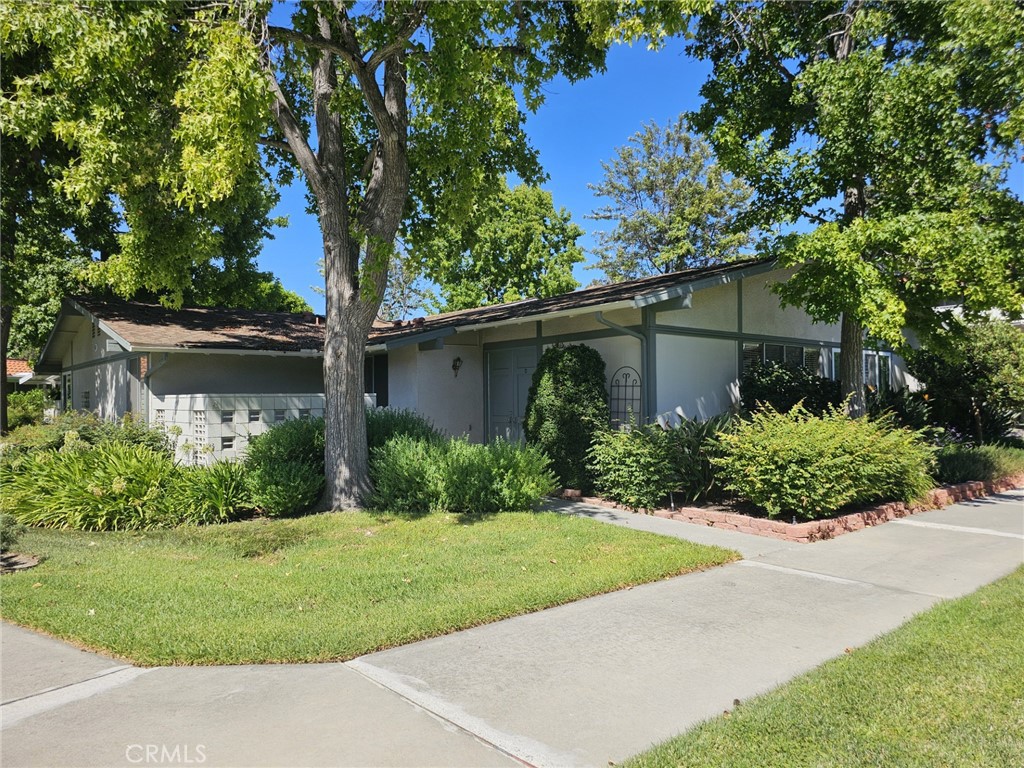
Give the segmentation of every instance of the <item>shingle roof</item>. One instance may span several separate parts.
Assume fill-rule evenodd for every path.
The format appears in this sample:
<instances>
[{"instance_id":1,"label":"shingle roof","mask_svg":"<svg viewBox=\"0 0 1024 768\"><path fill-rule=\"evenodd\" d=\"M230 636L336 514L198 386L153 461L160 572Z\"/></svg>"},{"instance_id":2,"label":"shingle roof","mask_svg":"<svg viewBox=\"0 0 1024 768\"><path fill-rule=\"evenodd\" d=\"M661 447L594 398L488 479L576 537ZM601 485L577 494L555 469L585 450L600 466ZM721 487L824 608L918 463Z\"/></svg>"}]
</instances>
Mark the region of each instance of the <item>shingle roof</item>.
<instances>
[{"instance_id":1,"label":"shingle roof","mask_svg":"<svg viewBox=\"0 0 1024 768\"><path fill-rule=\"evenodd\" d=\"M71 302L102 321L109 330L136 349L178 349L182 348L275 351L322 351L324 342L324 318L310 313L299 314L232 309L188 308L173 310L157 305L82 297ZM731 273L771 264L771 261L745 261L701 269L694 269L619 283L598 286L543 299L532 299L435 315L408 321L375 323L367 341L372 347L405 338L469 326L488 324L628 301L699 280L726 277Z\"/></svg>"},{"instance_id":2,"label":"shingle roof","mask_svg":"<svg viewBox=\"0 0 1024 768\"><path fill-rule=\"evenodd\" d=\"M267 312L235 309L195 308L169 309L160 305L112 300L101 300L88 297L76 297L72 301L103 322L108 329L132 346L145 349L204 348L279 351L322 350L324 341L324 318L310 313Z\"/></svg>"}]
</instances>

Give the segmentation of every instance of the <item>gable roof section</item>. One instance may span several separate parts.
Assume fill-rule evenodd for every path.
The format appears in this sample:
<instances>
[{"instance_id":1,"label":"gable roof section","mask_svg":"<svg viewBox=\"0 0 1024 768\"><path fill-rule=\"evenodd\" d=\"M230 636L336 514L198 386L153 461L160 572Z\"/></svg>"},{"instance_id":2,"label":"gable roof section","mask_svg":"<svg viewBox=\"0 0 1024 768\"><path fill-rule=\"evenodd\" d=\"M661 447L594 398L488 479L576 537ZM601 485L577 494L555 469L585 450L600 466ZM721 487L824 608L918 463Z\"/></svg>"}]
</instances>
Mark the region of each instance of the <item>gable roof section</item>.
<instances>
[{"instance_id":1,"label":"gable roof section","mask_svg":"<svg viewBox=\"0 0 1024 768\"><path fill-rule=\"evenodd\" d=\"M322 354L324 342L324 318L310 313L265 312L252 310L205 308L168 309L159 305L81 297L63 300L61 313L36 366L39 373L59 373L63 353L82 322L94 323L128 352L157 351L212 350L258 353L291 353ZM369 348L390 348L441 337L475 327L518 322L558 314L576 314L583 310L623 306L641 307L676 298L682 298L696 290L774 269L774 260L739 262L598 286L543 299L533 299L430 316L409 321L375 322L368 339Z\"/></svg>"}]
</instances>

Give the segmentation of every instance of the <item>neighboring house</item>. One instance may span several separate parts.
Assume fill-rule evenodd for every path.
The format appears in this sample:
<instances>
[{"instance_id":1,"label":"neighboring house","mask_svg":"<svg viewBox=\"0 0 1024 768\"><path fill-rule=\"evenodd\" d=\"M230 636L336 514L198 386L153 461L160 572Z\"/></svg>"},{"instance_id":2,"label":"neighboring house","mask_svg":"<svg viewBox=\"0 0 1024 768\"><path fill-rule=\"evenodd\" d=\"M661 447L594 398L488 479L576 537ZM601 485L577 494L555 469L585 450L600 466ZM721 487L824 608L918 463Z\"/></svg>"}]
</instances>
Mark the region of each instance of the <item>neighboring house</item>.
<instances>
[{"instance_id":1,"label":"neighboring house","mask_svg":"<svg viewBox=\"0 0 1024 768\"><path fill-rule=\"evenodd\" d=\"M27 360L6 358L6 386L8 392L23 391L29 389L42 388L48 386L56 386L57 377L39 375L32 369Z\"/></svg>"},{"instance_id":2,"label":"neighboring house","mask_svg":"<svg viewBox=\"0 0 1024 768\"><path fill-rule=\"evenodd\" d=\"M643 421L680 407L687 417L708 418L738 403L738 382L744 366L755 360L779 360L807 365L823 376L837 375L839 325L816 324L799 308L782 308L769 286L789 276L770 261L750 261L590 288L563 295L375 325L368 340L365 370L368 402L413 409L431 418L440 429L481 441L498 436L519 439L530 381L542 350L554 344L587 343L604 357L613 419L622 423L632 414ZM67 300L36 370L61 375L64 406L92 410L109 419L133 411L152 423L178 426L182 446L191 458L238 455L251 435L282 419L322 415L323 318L313 315L210 309L169 310L154 305L79 299ZM900 358L885 352L865 352L866 380L874 386L900 386L911 383Z\"/></svg>"}]
</instances>

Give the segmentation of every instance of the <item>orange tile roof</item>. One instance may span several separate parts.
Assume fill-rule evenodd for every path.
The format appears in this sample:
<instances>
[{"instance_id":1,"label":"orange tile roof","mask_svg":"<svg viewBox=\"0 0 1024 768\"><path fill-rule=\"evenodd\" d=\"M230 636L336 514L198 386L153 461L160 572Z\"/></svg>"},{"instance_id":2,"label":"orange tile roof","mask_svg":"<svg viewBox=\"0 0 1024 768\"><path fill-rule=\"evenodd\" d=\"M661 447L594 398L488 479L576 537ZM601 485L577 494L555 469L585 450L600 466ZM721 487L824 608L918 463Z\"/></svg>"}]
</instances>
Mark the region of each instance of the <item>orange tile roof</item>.
<instances>
[{"instance_id":1,"label":"orange tile roof","mask_svg":"<svg viewBox=\"0 0 1024 768\"><path fill-rule=\"evenodd\" d=\"M6 367L7 375L9 376L34 373L26 360L8 358L6 361Z\"/></svg>"}]
</instances>

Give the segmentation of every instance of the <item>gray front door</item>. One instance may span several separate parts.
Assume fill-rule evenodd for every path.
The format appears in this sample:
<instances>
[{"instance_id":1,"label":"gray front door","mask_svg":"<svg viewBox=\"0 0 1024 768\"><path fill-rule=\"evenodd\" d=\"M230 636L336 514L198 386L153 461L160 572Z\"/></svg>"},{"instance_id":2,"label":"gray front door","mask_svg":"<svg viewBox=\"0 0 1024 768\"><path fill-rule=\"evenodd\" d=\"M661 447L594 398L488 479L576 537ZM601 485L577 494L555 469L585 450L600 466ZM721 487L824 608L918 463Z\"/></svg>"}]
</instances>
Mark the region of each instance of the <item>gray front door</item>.
<instances>
[{"instance_id":1,"label":"gray front door","mask_svg":"<svg viewBox=\"0 0 1024 768\"><path fill-rule=\"evenodd\" d=\"M490 439L500 437L510 441L521 441L524 435L522 431L528 393L537 361L537 350L535 346L492 351L488 353L488 381L489 425L488 432Z\"/></svg>"}]
</instances>

